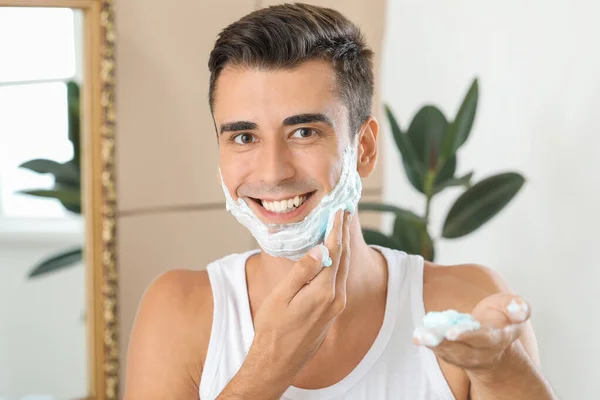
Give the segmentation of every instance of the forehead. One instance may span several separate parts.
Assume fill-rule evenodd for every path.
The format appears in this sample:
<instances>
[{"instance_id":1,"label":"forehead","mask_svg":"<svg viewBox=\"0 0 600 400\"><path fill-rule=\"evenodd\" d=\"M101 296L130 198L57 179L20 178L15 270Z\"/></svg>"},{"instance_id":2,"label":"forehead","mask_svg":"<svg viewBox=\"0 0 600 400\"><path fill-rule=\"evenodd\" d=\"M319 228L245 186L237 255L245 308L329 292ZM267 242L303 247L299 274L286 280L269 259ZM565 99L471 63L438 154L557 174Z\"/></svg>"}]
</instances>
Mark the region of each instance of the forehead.
<instances>
[{"instance_id":1,"label":"forehead","mask_svg":"<svg viewBox=\"0 0 600 400\"><path fill-rule=\"evenodd\" d=\"M267 69L255 67L226 67L219 76L215 89L215 101L213 106L214 116L217 121L222 122L228 120L248 120L255 121L263 119L282 120L291 115L302 113L325 113L334 119L340 118L346 110L336 92L336 78L334 69L326 61L308 61L293 69Z\"/></svg>"}]
</instances>

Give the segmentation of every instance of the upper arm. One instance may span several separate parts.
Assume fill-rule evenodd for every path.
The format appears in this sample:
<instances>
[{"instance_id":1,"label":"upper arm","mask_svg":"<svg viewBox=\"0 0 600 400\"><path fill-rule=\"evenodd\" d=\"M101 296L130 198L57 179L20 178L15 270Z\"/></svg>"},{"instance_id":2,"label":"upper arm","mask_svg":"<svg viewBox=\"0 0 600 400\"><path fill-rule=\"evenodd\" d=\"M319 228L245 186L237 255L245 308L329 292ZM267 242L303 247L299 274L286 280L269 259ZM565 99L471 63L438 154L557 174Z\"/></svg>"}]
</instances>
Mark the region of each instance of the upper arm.
<instances>
[{"instance_id":1,"label":"upper arm","mask_svg":"<svg viewBox=\"0 0 600 400\"><path fill-rule=\"evenodd\" d=\"M169 271L155 280L146 291L140 304L130 339L127 358L126 387L125 400L198 399L198 389L201 372L204 347L208 342L208 337L204 337L212 323L212 295L207 274L191 271Z\"/></svg>"}]
</instances>

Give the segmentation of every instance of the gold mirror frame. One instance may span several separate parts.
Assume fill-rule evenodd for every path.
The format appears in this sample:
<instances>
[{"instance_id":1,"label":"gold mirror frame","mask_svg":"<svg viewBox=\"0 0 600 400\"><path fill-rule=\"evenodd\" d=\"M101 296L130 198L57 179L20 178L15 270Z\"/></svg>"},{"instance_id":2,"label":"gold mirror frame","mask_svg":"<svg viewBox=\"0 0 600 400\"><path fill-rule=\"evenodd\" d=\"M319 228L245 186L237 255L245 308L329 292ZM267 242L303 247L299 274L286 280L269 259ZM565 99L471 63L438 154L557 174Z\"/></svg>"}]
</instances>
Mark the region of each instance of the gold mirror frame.
<instances>
[{"instance_id":1,"label":"gold mirror frame","mask_svg":"<svg viewBox=\"0 0 600 400\"><path fill-rule=\"evenodd\" d=\"M84 162L83 208L85 217L86 243L85 264L87 285L88 308L87 312L89 368L89 393L86 399L103 400L116 400L119 396L119 355L117 298L118 280L116 258L116 201L115 178L115 38L114 0L0 0L0 6L17 7L63 7L82 10L84 15L84 80L82 101L84 113L83 123L82 151Z\"/></svg>"}]
</instances>

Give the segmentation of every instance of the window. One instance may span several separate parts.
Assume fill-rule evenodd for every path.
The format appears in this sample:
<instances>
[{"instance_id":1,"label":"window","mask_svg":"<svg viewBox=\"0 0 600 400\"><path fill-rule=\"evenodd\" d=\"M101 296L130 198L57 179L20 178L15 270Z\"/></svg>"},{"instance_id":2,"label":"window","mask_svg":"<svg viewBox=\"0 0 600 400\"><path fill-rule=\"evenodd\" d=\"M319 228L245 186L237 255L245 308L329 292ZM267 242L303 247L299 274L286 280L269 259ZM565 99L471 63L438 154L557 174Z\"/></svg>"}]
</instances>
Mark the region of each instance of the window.
<instances>
[{"instance_id":1,"label":"window","mask_svg":"<svg viewBox=\"0 0 600 400\"><path fill-rule=\"evenodd\" d=\"M23 162L38 158L43 158L64 162L72 158L73 152L68 136L66 81L71 80L81 83L81 15L66 8L17 8L1 7L0 12L0 221L28 219L61 220L77 218L72 214L67 212L57 200L39 198L18 193L22 189L52 188L54 177L49 174L40 174L17 167Z\"/></svg>"}]
</instances>

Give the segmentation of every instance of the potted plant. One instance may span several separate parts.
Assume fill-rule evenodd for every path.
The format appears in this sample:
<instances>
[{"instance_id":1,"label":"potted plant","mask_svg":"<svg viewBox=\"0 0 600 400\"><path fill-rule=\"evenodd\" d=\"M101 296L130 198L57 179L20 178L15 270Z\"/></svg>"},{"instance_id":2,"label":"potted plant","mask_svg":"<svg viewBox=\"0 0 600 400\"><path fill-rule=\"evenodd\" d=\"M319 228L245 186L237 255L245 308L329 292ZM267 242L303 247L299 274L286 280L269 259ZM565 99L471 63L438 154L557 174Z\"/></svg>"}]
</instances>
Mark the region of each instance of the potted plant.
<instances>
[{"instance_id":1,"label":"potted plant","mask_svg":"<svg viewBox=\"0 0 600 400\"><path fill-rule=\"evenodd\" d=\"M478 80L474 79L453 121L449 121L439 109L432 105L426 105L419 110L405 131L403 131L389 106L385 106L386 117L389 121L394 139L401 156L405 174L412 186L424 196L425 208L425 215L418 215L410 211L393 205L367 202L359 203L359 211L391 212L395 217L391 235L367 228L363 229L363 234L367 243L383 246L404 251L408 253L421 255L431 262L435 257L435 242L429 231L430 207L432 198L449 187L464 187L464 191L456 200L445 217L441 237L447 239L454 239L470 234L491 219L507 205L519 191L525 182L524 178L518 172L506 172L488 177L474 184L472 183L473 171L459 177L455 176L457 161L457 152L468 138L475 119L478 100Z\"/></svg>"},{"instance_id":2,"label":"potted plant","mask_svg":"<svg viewBox=\"0 0 600 400\"><path fill-rule=\"evenodd\" d=\"M46 159L33 159L18 166L41 174L51 173L55 179L53 189L40 189L24 190L19 192L27 195L48 198L56 198L70 212L81 215L81 163L80 140L81 119L80 108L80 89L77 83L70 81L66 83L67 89L68 113L68 137L73 147L73 158L67 162L61 163ZM63 268L76 265L82 260L82 247L77 247L53 256L43 261L34 267L28 277L35 277Z\"/></svg>"}]
</instances>

